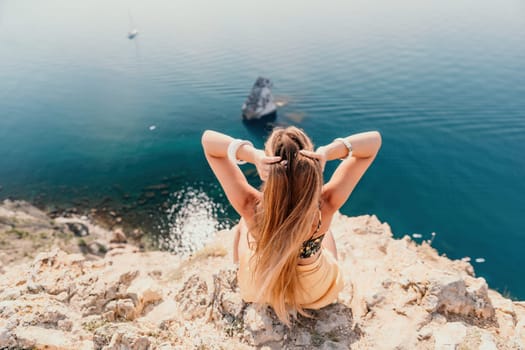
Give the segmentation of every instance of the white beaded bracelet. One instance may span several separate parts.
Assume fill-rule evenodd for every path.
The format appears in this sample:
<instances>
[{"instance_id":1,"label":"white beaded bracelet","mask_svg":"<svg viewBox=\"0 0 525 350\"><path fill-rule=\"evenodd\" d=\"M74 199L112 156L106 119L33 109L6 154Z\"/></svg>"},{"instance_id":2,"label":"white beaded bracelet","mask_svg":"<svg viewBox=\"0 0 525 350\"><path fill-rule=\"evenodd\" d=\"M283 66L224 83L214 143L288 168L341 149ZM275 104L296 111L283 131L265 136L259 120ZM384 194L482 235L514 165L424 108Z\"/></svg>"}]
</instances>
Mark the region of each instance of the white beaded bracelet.
<instances>
[{"instance_id":1,"label":"white beaded bracelet","mask_svg":"<svg viewBox=\"0 0 525 350\"><path fill-rule=\"evenodd\" d=\"M343 143L348 150L348 154L346 157L342 158L341 159L341 160L345 160L350 158L352 155L353 149L351 143L345 138L337 138L332 142L339 142Z\"/></svg>"},{"instance_id":2,"label":"white beaded bracelet","mask_svg":"<svg viewBox=\"0 0 525 350\"><path fill-rule=\"evenodd\" d=\"M229 145L227 151L227 155L230 160L231 161L239 165L246 164L247 162L243 160L239 160L237 157L237 153L240 147L244 145L249 145L253 147L253 145L250 141L238 139L234 139Z\"/></svg>"}]
</instances>

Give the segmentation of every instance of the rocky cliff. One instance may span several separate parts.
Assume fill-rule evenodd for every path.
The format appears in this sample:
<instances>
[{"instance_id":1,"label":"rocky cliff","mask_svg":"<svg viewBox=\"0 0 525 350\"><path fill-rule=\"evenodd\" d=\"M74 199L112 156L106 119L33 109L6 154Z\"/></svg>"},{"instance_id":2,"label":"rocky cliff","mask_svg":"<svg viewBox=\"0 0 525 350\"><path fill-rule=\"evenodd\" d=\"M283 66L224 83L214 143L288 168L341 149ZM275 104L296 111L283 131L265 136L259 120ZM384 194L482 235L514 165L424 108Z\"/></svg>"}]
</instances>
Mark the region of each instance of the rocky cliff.
<instances>
[{"instance_id":1,"label":"rocky cliff","mask_svg":"<svg viewBox=\"0 0 525 350\"><path fill-rule=\"evenodd\" d=\"M182 258L166 252L144 251L127 243L124 231L110 232L94 225L85 218L50 219L42 212L26 203L5 201L0 207L0 247L2 266L0 270L0 348L33 349L229 349L267 348L332 349L522 349L525 343L525 303L512 301L490 289L482 278L476 278L472 267L467 261L451 260L438 254L428 243L417 244L408 237L393 239L390 227L373 216L347 217L340 215L334 219L333 228L345 277L345 287L337 303L313 312L311 318L297 317L290 329L280 324L270 309L242 302L236 280L236 268L231 258L232 232L218 232L215 240L190 258Z\"/></svg>"}]
</instances>

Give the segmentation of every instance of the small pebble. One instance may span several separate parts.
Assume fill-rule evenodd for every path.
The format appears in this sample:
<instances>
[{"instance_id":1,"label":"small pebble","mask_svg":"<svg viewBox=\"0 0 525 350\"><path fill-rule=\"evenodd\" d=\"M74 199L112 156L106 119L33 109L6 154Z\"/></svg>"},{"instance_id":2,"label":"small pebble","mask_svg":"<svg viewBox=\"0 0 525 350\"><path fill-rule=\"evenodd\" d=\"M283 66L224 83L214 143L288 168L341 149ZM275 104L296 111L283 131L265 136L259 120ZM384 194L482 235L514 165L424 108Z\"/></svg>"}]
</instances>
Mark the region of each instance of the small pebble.
<instances>
[{"instance_id":1,"label":"small pebble","mask_svg":"<svg viewBox=\"0 0 525 350\"><path fill-rule=\"evenodd\" d=\"M156 129L156 125L151 125L149 128L150 131L152 131Z\"/></svg>"},{"instance_id":2,"label":"small pebble","mask_svg":"<svg viewBox=\"0 0 525 350\"><path fill-rule=\"evenodd\" d=\"M483 263L485 262L485 258L476 258L475 261L477 263Z\"/></svg>"},{"instance_id":3,"label":"small pebble","mask_svg":"<svg viewBox=\"0 0 525 350\"><path fill-rule=\"evenodd\" d=\"M415 238L421 238L422 236L422 235L418 233L416 233L412 234L412 237Z\"/></svg>"}]
</instances>

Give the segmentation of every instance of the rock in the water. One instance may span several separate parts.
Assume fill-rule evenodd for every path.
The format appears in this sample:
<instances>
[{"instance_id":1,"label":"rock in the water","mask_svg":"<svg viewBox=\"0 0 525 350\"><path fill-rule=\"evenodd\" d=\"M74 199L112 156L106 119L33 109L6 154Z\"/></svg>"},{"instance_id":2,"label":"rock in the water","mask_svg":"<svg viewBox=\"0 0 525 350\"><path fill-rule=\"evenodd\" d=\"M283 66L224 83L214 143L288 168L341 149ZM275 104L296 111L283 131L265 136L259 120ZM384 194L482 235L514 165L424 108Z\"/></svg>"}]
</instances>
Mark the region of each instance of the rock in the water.
<instances>
[{"instance_id":1,"label":"rock in the water","mask_svg":"<svg viewBox=\"0 0 525 350\"><path fill-rule=\"evenodd\" d=\"M89 235L89 230L87 226L81 223L78 223L72 222L70 223L66 223L68 230L72 232L75 236L80 237L84 237L88 235Z\"/></svg>"},{"instance_id":2,"label":"rock in the water","mask_svg":"<svg viewBox=\"0 0 525 350\"><path fill-rule=\"evenodd\" d=\"M86 253L87 253L99 256L104 256L107 252L108 250L106 246L101 242L97 240L95 240L87 245L85 248L86 248Z\"/></svg>"},{"instance_id":3,"label":"rock in the water","mask_svg":"<svg viewBox=\"0 0 525 350\"><path fill-rule=\"evenodd\" d=\"M250 120L259 119L276 113L277 107L275 103L270 88L273 86L270 80L262 77L258 77L252 88L250 94L242 107L242 114L244 119Z\"/></svg>"}]
</instances>

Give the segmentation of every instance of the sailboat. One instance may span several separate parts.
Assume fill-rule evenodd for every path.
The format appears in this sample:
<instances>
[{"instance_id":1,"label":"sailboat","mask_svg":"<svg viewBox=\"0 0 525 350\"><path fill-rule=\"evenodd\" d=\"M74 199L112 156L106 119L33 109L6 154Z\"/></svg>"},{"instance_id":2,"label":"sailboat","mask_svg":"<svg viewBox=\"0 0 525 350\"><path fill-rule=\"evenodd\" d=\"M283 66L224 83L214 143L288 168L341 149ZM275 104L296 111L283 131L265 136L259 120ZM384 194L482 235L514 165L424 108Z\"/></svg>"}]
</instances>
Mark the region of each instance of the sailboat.
<instances>
[{"instance_id":1,"label":"sailboat","mask_svg":"<svg viewBox=\"0 0 525 350\"><path fill-rule=\"evenodd\" d=\"M128 39L130 39L130 40L136 37L139 33L137 29L134 29L128 32Z\"/></svg>"},{"instance_id":2,"label":"sailboat","mask_svg":"<svg viewBox=\"0 0 525 350\"><path fill-rule=\"evenodd\" d=\"M128 33L128 39L132 40L133 39L140 33L138 31L133 24L133 22L129 8L128 10L128 14L130 23L130 27L132 28Z\"/></svg>"}]
</instances>

